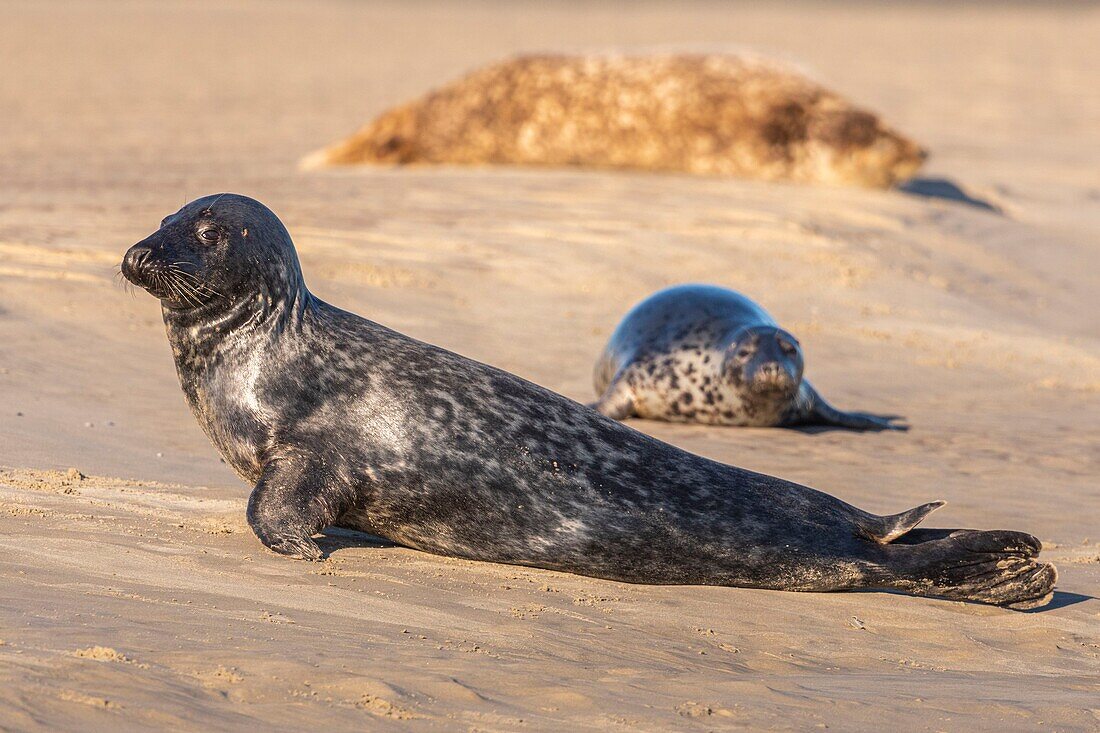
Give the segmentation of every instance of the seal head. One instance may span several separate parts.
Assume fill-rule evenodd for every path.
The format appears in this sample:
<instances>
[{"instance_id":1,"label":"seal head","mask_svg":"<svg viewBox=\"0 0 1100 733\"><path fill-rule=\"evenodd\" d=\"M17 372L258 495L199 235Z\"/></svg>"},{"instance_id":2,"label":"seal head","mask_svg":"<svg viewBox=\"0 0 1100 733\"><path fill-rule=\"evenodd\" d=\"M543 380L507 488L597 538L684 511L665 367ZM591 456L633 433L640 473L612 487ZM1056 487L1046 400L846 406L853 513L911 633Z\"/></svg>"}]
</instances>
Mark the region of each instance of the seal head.
<instances>
[{"instance_id":1,"label":"seal head","mask_svg":"<svg viewBox=\"0 0 1100 733\"><path fill-rule=\"evenodd\" d=\"M804 360L800 344L792 334L780 328L765 326L740 328L727 350L721 371L735 388L751 396L782 400L792 400L797 394L802 382Z\"/></svg>"},{"instance_id":2,"label":"seal head","mask_svg":"<svg viewBox=\"0 0 1100 733\"><path fill-rule=\"evenodd\" d=\"M163 220L158 230L128 250L122 262L122 275L158 298L166 309L179 312L201 310L206 317L247 304L272 304L292 297L304 290L300 266L288 234L275 214L258 202L232 194L217 194L194 201Z\"/></svg>"}]
</instances>

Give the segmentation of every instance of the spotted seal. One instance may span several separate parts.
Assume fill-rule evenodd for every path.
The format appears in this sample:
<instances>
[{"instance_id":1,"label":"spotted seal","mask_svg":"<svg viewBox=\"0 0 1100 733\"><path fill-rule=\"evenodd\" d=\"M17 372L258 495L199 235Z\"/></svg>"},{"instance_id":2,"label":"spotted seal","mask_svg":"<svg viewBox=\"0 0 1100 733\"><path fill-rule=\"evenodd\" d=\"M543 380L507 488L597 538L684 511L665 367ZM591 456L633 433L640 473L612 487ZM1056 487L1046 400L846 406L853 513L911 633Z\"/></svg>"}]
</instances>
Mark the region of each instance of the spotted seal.
<instances>
[{"instance_id":1,"label":"spotted seal","mask_svg":"<svg viewBox=\"0 0 1100 733\"><path fill-rule=\"evenodd\" d=\"M634 307L620 322L597 361L593 377L599 399L593 406L603 414L616 419L638 417L678 422L765 427L811 425L825 425L860 430L905 430L907 425L893 422L898 417L839 411L824 400L803 376L804 356L798 340L752 300L732 290L708 285L680 285L661 290Z\"/></svg>"},{"instance_id":2,"label":"spotted seal","mask_svg":"<svg viewBox=\"0 0 1100 733\"><path fill-rule=\"evenodd\" d=\"M422 342L325 303L307 290L291 238L275 214L254 199L228 194L200 198L165 219L158 230L126 251L122 275L159 299L176 368L188 405L227 463L252 486L246 519L264 546L287 556L317 560L323 554L313 535L331 525L358 529L422 551L477 560L541 567L633 583L723 585L807 591L892 587L916 594L1021 606L1045 603L1056 579L1055 569L1037 560L1040 542L1022 532L912 529L942 502L932 502L892 516L876 516L813 489L700 457L663 443L517 376Z\"/></svg>"}]
</instances>

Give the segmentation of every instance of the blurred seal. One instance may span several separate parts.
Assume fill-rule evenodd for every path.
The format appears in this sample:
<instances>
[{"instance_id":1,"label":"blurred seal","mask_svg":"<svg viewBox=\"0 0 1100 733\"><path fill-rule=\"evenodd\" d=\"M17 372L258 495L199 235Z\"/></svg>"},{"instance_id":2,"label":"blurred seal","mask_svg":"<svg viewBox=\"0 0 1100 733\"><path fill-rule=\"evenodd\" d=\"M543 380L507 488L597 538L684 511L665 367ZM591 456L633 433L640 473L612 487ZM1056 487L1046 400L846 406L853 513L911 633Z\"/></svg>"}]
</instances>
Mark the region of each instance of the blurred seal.
<instances>
[{"instance_id":1,"label":"blurred seal","mask_svg":"<svg viewBox=\"0 0 1100 733\"><path fill-rule=\"evenodd\" d=\"M596 363L594 382L599 399L593 406L603 414L616 419L638 417L680 422L764 427L777 426L823 425L860 430L905 430L907 426L893 422L898 417L840 411L829 405L803 377L804 357L798 340L752 300L732 290L706 285L681 285L662 290L635 306L619 324Z\"/></svg>"},{"instance_id":2,"label":"blurred seal","mask_svg":"<svg viewBox=\"0 0 1100 733\"><path fill-rule=\"evenodd\" d=\"M886 187L912 176L924 162L926 152L876 116L796 72L743 54L660 54L644 55L525 55L479 69L418 99L389 110L350 137L304 158L303 167L358 164L423 164L569 166L586 168L668 171L814 183Z\"/></svg>"},{"instance_id":3,"label":"blurred seal","mask_svg":"<svg viewBox=\"0 0 1100 733\"><path fill-rule=\"evenodd\" d=\"M1037 561L1038 540L1018 532L910 530L941 503L935 502L892 516L875 516L810 488L701 458L637 432L562 396L503 371L413 339L318 300L305 286L293 243L278 218L259 202L233 194L199 198L162 222L161 228L125 253L123 275L159 298L182 389L197 419L229 464L253 486L246 517L261 542L278 553L313 560L323 555L313 535L331 524L361 530L419 550L477 560L534 566L629 582L726 585L808 591L875 587L1026 607L1046 602L1057 575L1052 566Z\"/></svg>"}]
</instances>

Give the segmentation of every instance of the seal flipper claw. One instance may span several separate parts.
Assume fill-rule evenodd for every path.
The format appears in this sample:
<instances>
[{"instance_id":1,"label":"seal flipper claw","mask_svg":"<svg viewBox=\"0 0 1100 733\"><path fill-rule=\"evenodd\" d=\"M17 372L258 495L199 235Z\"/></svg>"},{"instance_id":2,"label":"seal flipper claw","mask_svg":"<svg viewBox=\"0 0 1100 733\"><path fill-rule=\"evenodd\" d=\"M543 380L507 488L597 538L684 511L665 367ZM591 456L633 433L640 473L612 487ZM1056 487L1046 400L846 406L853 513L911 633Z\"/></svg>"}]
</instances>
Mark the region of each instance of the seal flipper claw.
<instances>
[{"instance_id":1,"label":"seal flipper claw","mask_svg":"<svg viewBox=\"0 0 1100 733\"><path fill-rule=\"evenodd\" d=\"M315 561L323 558L323 552L311 536L328 525L344 510L339 501L333 501L337 493L331 490L331 479L318 462L296 456L271 459L264 467L260 478L250 496L247 511L247 519L252 529L263 544L276 553L296 558Z\"/></svg>"},{"instance_id":2,"label":"seal flipper claw","mask_svg":"<svg viewBox=\"0 0 1100 733\"><path fill-rule=\"evenodd\" d=\"M945 505L946 501L936 500L898 514L883 516L871 515L859 522L859 531L865 537L881 544L887 544L897 539L912 530L932 512Z\"/></svg>"},{"instance_id":3,"label":"seal flipper claw","mask_svg":"<svg viewBox=\"0 0 1100 733\"><path fill-rule=\"evenodd\" d=\"M276 539L272 544L267 545L269 549L279 554L298 559L317 561L323 559L324 555L317 543L310 538L292 537Z\"/></svg>"}]
</instances>

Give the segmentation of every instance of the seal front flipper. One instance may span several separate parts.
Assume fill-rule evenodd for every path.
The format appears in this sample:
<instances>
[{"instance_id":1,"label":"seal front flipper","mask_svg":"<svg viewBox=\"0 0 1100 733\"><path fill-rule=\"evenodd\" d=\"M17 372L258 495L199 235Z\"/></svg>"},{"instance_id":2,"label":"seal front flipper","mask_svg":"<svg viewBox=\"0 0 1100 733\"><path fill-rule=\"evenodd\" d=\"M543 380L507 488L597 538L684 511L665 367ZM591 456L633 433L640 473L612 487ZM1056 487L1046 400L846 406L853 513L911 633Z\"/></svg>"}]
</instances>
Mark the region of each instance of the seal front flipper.
<instances>
[{"instance_id":1,"label":"seal front flipper","mask_svg":"<svg viewBox=\"0 0 1100 733\"><path fill-rule=\"evenodd\" d=\"M632 390L629 386L626 379L618 377L609 385L598 400L589 406L606 416L616 420L623 420L635 415L636 410L635 397Z\"/></svg>"},{"instance_id":2,"label":"seal front flipper","mask_svg":"<svg viewBox=\"0 0 1100 733\"><path fill-rule=\"evenodd\" d=\"M797 413L785 423L792 426L803 425L823 425L863 431L878 431L887 430L908 431L909 425L903 422L894 422L905 418L894 415L877 415L860 412L845 412L832 407L809 383L803 382L803 391L798 400L799 404Z\"/></svg>"},{"instance_id":3,"label":"seal front flipper","mask_svg":"<svg viewBox=\"0 0 1100 733\"><path fill-rule=\"evenodd\" d=\"M262 543L276 553L307 560L320 560L324 555L311 536L333 522L345 509L333 486L335 477L329 475L320 462L303 456L291 455L271 459L265 464L260 478L250 496L247 509L248 523Z\"/></svg>"}]
</instances>

